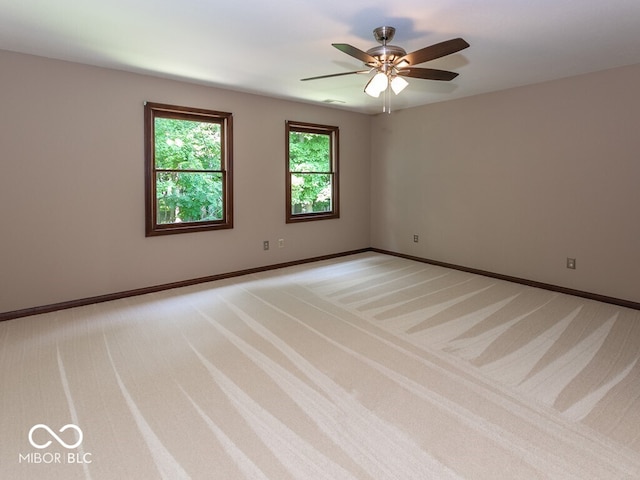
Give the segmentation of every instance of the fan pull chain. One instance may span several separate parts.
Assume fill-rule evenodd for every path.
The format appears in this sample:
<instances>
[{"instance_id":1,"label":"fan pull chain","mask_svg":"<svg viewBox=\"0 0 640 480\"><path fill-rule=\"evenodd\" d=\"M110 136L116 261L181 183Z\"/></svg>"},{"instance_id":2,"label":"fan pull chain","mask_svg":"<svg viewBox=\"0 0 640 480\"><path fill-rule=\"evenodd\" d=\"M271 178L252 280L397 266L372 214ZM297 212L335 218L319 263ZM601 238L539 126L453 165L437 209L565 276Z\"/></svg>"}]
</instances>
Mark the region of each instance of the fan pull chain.
<instances>
[{"instance_id":1,"label":"fan pull chain","mask_svg":"<svg viewBox=\"0 0 640 480\"><path fill-rule=\"evenodd\" d=\"M389 84L383 93L383 113L391 114L391 89L390 84Z\"/></svg>"}]
</instances>

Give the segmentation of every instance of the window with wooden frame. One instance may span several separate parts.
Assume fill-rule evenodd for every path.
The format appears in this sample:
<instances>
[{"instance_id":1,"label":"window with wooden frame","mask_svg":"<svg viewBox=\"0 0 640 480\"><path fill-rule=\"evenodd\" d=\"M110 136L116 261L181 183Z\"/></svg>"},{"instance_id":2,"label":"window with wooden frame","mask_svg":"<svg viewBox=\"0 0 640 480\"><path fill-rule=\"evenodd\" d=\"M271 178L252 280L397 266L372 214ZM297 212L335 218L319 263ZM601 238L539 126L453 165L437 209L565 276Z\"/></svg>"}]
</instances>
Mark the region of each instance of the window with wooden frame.
<instances>
[{"instance_id":1,"label":"window with wooden frame","mask_svg":"<svg viewBox=\"0 0 640 480\"><path fill-rule=\"evenodd\" d=\"M339 218L339 179L338 175L339 139L339 131L338 127L290 121L286 121L286 223L335 218Z\"/></svg>"},{"instance_id":2,"label":"window with wooden frame","mask_svg":"<svg viewBox=\"0 0 640 480\"><path fill-rule=\"evenodd\" d=\"M232 161L232 113L146 102L145 107L145 162L146 218L146 235L150 236L229 228L233 227Z\"/></svg>"}]
</instances>

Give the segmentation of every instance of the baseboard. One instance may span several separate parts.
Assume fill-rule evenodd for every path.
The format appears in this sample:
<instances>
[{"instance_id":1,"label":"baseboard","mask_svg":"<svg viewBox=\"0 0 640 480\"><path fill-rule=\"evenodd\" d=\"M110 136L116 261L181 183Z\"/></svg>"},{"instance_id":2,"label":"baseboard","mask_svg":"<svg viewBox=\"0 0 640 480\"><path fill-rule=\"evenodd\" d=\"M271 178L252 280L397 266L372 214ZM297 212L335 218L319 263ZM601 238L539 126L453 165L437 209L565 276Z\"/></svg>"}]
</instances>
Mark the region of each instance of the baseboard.
<instances>
[{"instance_id":1,"label":"baseboard","mask_svg":"<svg viewBox=\"0 0 640 480\"><path fill-rule=\"evenodd\" d=\"M5 321L40 314L99 303L152 293L219 280L288 267L346 256L371 251L370 247L356 250L320 256L265 266L214 275L136 289L85 298L6 312L0 312L0 321Z\"/></svg>"},{"instance_id":2,"label":"baseboard","mask_svg":"<svg viewBox=\"0 0 640 480\"><path fill-rule=\"evenodd\" d=\"M370 248L369 250L375 252L404 258L420 262L444 267L458 270L525 285L588 299L633 309L640 310L640 303L631 301L573 289L516 277L496 273L428 259L399 253L376 248Z\"/></svg>"},{"instance_id":3,"label":"baseboard","mask_svg":"<svg viewBox=\"0 0 640 480\"><path fill-rule=\"evenodd\" d=\"M219 280L309 263L367 252L375 252L462 271L561 293L633 309L640 310L640 303L554 285L477 269L424 258L376 248L370 247L361 249L314 257L271 265L230 272L192 279L102 295L6 312L0 312L0 321L5 321L40 314L115 300Z\"/></svg>"}]
</instances>

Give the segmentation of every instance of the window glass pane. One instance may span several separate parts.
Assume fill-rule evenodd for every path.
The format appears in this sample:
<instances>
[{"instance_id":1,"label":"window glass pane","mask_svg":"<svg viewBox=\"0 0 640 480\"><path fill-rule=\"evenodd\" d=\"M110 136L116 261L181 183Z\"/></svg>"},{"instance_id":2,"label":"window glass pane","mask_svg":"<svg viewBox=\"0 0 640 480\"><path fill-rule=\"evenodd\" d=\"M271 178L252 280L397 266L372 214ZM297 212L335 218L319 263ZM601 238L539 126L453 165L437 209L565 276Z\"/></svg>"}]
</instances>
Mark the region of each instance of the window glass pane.
<instances>
[{"instance_id":1,"label":"window glass pane","mask_svg":"<svg viewBox=\"0 0 640 480\"><path fill-rule=\"evenodd\" d=\"M289 138L289 153L290 171L301 172L331 172L331 167L330 135L326 134L322 134L294 131L290 131Z\"/></svg>"},{"instance_id":2,"label":"window glass pane","mask_svg":"<svg viewBox=\"0 0 640 480\"><path fill-rule=\"evenodd\" d=\"M157 169L204 170L221 170L221 127L220 123L203 122L180 119L155 117L155 161Z\"/></svg>"},{"instance_id":3,"label":"window glass pane","mask_svg":"<svg viewBox=\"0 0 640 480\"><path fill-rule=\"evenodd\" d=\"M291 175L291 213L294 214L324 212L330 212L332 209L332 174L327 174L296 173Z\"/></svg>"},{"instance_id":4,"label":"window glass pane","mask_svg":"<svg viewBox=\"0 0 640 480\"><path fill-rule=\"evenodd\" d=\"M233 118L232 113L155 103L145 102L144 130L145 138L145 236L151 236L233 228L233 157L232 132Z\"/></svg>"},{"instance_id":5,"label":"window glass pane","mask_svg":"<svg viewBox=\"0 0 640 480\"><path fill-rule=\"evenodd\" d=\"M287 144L286 161L287 176L286 181L286 222L290 223L339 218L338 166L339 162L338 154L339 150L339 127L300 122L286 120L286 140Z\"/></svg>"},{"instance_id":6,"label":"window glass pane","mask_svg":"<svg viewBox=\"0 0 640 480\"><path fill-rule=\"evenodd\" d=\"M165 224L187 222L212 221L223 219L223 175L219 173L177 172L156 172L157 224Z\"/></svg>"}]
</instances>

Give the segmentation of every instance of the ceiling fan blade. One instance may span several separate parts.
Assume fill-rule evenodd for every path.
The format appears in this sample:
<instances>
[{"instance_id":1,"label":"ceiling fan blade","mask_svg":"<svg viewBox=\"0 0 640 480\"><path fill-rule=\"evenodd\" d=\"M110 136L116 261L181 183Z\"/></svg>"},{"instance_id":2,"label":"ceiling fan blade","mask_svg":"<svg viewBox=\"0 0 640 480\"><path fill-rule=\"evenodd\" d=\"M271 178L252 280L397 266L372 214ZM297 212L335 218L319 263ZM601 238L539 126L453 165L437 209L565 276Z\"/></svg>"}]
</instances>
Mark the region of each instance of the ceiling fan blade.
<instances>
[{"instance_id":1,"label":"ceiling fan blade","mask_svg":"<svg viewBox=\"0 0 640 480\"><path fill-rule=\"evenodd\" d=\"M334 77L347 75L368 73L371 71L369 70L361 70L359 71L353 71L341 73L331 74L313 77L305 78L301 79L301 81L305 81L321 79Z\"/></svg>"},{"instance_id":2,"label":"ceiling fan blade","mask_svg":"<svg viewBox=\"0 0 640 480\"><path fill-rule=\"evenodd\" d=\"M367 53L357 48L347 44L335 43L331 45L344 53L345 53L355 58L360 60L366 64L372 63L373 64L377 64L378 60L374 57Z\"/></svg>"},{"instance_id":3,"label":"ceiling fan blade","mask_svg":"<svg viewBox=\"0 0 640 480\"><path fill-rule=\"evenodd\" d=\"M454 39L438 43L410 53L400 58L395 64L400 64L403 60L407 62L411 65L416 65L445 56L455 53L470 46L466 41L461 38Z\"/></svg>"},{"instance_id":4,"label":"ceiling fan blade","mask_svg":"<svg viewBox=\"0 0 640 480\"><path fill-rule=\"evenodd\" d=\"M435 69L421 68L417 68L413 67L399 70L397 75L402 76L432 80L449 81L453 79L458 76L458 73L454 72L447 71Z\"/></svg>"}]
</instances>

